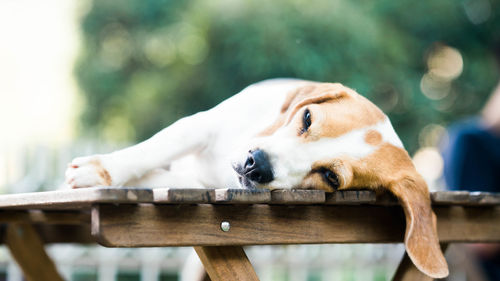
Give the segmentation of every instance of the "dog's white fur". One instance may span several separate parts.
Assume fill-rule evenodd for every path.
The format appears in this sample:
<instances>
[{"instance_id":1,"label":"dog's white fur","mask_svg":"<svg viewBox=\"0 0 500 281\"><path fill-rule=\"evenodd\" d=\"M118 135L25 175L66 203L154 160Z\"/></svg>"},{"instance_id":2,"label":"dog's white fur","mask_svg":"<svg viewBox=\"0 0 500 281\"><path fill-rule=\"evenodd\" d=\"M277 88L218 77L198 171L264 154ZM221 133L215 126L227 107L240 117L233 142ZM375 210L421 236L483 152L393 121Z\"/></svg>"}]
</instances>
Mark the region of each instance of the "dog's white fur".
<instances>
[{"instance_id":1,"label":"dog's white fur","mask_svg":"<svg viewBox=\"0 0 500 281\"><path fill-rule=\"evenodd\" d=\"M236 174L231 167L232 163L244 160L249 150L259 147L268 153L273 169L275 179L270 183L258 187L287 189L297 187L314 162L323 158L331 158L344 155L357 158L362 158L373 152L377 148L364 142L364 135L369 130L375 130L382 134L383 140L398 147L402 147L402 143L394 131L388 118L373 126L355 130L337 138L323 138L314 142L302 142L290 135L290 130L279 130L271 136L254 137L276 119L287 94L292 90L308 82L294 79L272 79L251 85L210 110L181 119L140 144L111 153L75 158L66 172L67 183L74 188L93 186L104 184L93 164L98 161L111 177L111 185L115 186L195 188L240 187Z\"/></svg>"},{"instance_id":2,"label":"dog's white fur","mask_svg":"<svg viewBox=\"0 0 500 281\"><path fill-rule=\"evenodd\" d=\"M420 270L435 278L442 278L448 275L447 265L439 246L435 218L430 205L430 198L426 184L416 170L388 118L374 105L350 89L339 84L325 84L293 79L273 79L252 85L212 109L181 119L144 142L112 153L76 158L70 164L66 172L66 183L73 188L107 185L118 186L190 188L204 187L209 188L250 187L275 189L306 188L332 190L364 187L378 190L384 187L398 197L405 211L407 224L405 243L409 256ZM260 177L252 177L252 169L242 174L240 168L248 164L249 156L257 150L265 151L266 165L274 176L265 181ZM308 111L312 117L305 122Z\"/></svg>"}]
</instances>

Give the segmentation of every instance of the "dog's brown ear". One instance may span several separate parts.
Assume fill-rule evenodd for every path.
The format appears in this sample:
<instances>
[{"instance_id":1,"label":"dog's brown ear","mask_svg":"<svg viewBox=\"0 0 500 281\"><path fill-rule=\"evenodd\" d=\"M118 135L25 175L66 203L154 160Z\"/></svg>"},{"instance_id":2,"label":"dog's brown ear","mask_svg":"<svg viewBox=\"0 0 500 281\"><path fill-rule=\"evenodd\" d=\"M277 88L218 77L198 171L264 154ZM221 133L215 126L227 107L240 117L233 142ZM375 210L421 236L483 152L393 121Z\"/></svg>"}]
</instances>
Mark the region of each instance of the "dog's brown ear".
<instances>
[{"instance_id":1,"label":"dog's brown ear","mask_svg":"<svg viewBox=\"0 0 500 281\"><path fill-rule=\"evenodd\" d=\"M436 278L443 278L448 276L449 272L447 264L440 247L436 227L436 217L431 208L429 192L426 184L422 177L415 171L411 175L407 175L402 179L396 181L389 185L389 189L399 200L404 210L406 218L405 246L408 255L419 270L431 277Z\"/></svg>"}]
</instances>

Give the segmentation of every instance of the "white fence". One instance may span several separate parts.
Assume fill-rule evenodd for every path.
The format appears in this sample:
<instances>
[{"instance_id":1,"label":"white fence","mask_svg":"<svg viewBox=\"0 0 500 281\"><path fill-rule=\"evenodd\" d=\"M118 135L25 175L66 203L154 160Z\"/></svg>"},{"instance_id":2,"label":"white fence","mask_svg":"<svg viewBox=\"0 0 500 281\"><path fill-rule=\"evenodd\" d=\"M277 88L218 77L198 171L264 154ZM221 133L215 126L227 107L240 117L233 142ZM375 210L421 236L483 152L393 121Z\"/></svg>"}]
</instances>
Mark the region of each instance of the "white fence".
<instances>
[{"instance_id":1,"label":"white fence","mask_svg":"<svg viewBox=\"0 0 500 281\"><path fill-rule=\"evenodd\" d=\"M342 245L262 246L248 247L246 251L261 280L266 281L304 281L357 280L361 281L370 280L390 280L404 251L402 244L393 245ZM106 281L122 280L159 281L173 281L182 279L182 269L187 258L192 253L190 248L158 248L126 249L106 248L98 246L85 247L74 245L53 245L48 247L49 254L54 260L59 270L66 280L77 281L89 280ZM22 281L22 274L12 260L7 250L4 246L0 252L0 268L5 268L6 280L11 281Z\"/></svg>"}]
</instances>

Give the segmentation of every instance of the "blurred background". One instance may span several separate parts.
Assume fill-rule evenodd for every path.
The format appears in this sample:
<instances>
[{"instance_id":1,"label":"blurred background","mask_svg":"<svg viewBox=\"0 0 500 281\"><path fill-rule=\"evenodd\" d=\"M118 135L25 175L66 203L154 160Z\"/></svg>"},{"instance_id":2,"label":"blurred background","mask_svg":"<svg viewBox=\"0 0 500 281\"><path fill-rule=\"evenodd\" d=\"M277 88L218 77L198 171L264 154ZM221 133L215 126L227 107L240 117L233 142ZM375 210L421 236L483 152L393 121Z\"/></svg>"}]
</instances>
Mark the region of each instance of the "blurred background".
<instances>
[{"instance_id":1,"label":"blurred background","mask_svg":"<svg viewBox=\"0 0 500 281\"><path fill-rule=\"evenodd\" d=\"M437 1L386 0L372 1L322 0L316 1L296 0L254 1L232 0L146 0L1 0L0 9L0 192L7 193L57 189L62 181L66 163L74 156L110 151L146 139L180 117L210 108L250 84L268 78L291 77L330 82L341 82L369 98L389 115L397 132L432 190L445 189L442 179L443 161L437 145L446 145L446 127L452 122L478 113L499 80L500 70L495 59L495 47L500 45L500 1L485 0ZM319 246L284 248L262 259L274 262L260 262L261 280L385 280L391 277L402 251L400 246L336 246L332 249L350 257L366 253L366 264L352 265L349 258L340 265L309 269L304 264L303 274L287 274L295 261L275 258L279 251L297 251L304 254L327 251ZM139 250L110 250L116 257L116 271L103 273L97 257L104 255L101 248L54 246L51 251L68 258L59 259L65 275L72 280L177 280L182 263L180 259L158 268L158 274L144 277ZM3 248L0 253L3 276L9 280L20 280L19 274L9 260L8 254ZM157 253L158 257L176 256L185 257L187 250L166 249ZM121 269L132 274L120 275ZM457 273L456 280L464 277Z\"/></svg>"}]
</instances>

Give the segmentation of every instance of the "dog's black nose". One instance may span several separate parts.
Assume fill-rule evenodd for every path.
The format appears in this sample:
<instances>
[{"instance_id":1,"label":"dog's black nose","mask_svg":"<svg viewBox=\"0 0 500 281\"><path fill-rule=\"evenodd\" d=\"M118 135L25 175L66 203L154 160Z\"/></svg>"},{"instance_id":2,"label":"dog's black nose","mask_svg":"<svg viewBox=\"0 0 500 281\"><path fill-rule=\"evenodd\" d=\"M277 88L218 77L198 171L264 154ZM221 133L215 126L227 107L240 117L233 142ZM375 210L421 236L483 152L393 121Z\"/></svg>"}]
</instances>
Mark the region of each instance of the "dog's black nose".
<instances>
[{"instance_id":1,"label":"dog's black nose","mask_svg":"<svg viewBox=\"0 0 500 281\"><path fill-rule=\"evenodd\" d=\"M266 183L271 182L274 178L272 168L267 153L260 149L250 151L243 168L243 175L249 179L255 182L260 183Z\"/></svg>"}]
</instances>

